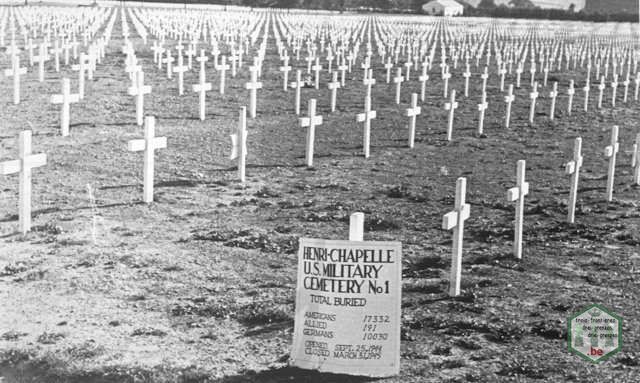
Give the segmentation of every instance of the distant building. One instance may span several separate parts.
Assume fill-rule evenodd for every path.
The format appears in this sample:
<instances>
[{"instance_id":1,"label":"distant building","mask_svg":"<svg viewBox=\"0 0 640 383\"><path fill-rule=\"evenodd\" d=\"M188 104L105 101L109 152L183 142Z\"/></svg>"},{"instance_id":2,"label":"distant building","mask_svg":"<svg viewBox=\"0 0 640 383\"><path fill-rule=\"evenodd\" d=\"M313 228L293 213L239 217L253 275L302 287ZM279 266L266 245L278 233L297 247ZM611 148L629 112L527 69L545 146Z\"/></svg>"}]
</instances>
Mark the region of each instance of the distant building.
<instances>
[{"instance_id":1,"label":"distant building","mask_svg":"<svg viewBox=\"0 0 640 383\"><path fill-rule=\"evenodd\" d=\"M453 0L434 0L429 2L422 5L422 9L423 13L431 15L450 16L462 15L463 13L464 7L460 4Z\"/></svg>"}]
</instances>

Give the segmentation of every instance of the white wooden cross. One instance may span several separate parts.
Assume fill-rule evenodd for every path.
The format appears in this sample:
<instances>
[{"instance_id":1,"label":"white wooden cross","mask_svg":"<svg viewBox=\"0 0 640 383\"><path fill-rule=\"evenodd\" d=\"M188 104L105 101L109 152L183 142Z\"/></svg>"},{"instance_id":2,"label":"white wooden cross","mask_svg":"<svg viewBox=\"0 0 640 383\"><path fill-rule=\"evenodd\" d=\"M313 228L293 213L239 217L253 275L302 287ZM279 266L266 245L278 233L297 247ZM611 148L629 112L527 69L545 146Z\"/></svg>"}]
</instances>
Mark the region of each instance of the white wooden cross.
<instances>
[{"instance_id":1,"label":"white wooden cross","mask_svg":"<svg viewBox=\"0 0 640 383\"><path fill-rule=\"evenodd\" d=\"M583 108L586 113L588 110L589 95L590 89L590 84L588 80L585 85L582 89L584 93L584 104Z\"/></svg>"},{"instance_id":2,"label":"white wooden cross","mask_svg":"<svg viewBox=\"0 0 640 383\"><path fill-rule=\"evenodd\" d=\"M577 137L574 142L573 160L568 162L565 169L566 173L572 175L571 181L570 194L568 204L568 215L567 219L569 223L575 223L575 207L577 199L578 185L580 168L582 167L583 161L583 157L581 153L582 141L581 137Z\"/></svg>"},{"instance_id":3,"label":"white wooden cross","mask_svg":"<svg viewBox=\"0 0 640 383\"><path fill-rule=\"evenodd\" d=\"M172 79L172 74L173 72L172 67L174 60L170 48L166 48L166 55L164 59L162 59L162 63L167 65L166 68L166 75L168 79Z\"/></svg>"},{"instance_id":4,"label":"white wooden cross","mask_svg":"<svg viewBox=\"0 0 640 383\"><path fill-rule=\"evenodd\" d=\"M529 183L525 181L525 172L526 164L525 160L519 160L517 164L517 175L516 186L508 190L507 195L507 201L512 202L516 201L515 218L515 226L513 250L516 258L521 259L522 257L522 241L524 206L524 197L529 193Z\"/></svg>"},{"instance_id":5,"label":"white wooden cross","mask_svg":"<svg viewBox=\"0 0 640 383\"><path fill-rule=\"evenodd\" d=\"M452 75L451 74L449 71L448 66L445 66L445 71L443 75L442 73L442 78L444 82L444 97L446 98L448 94L448 82Z\"/></svg>"},{"instance_id":6,"label":"white wooden cross","mask_svg":"<svg viewBox=\"0 0 640 383\"><path fill-rule=\"evenodd\" d=\"M626 77L624 81L622 83L624 87L623 102L624 103L626 104L628 100L628 91L630 83L629 71L627 71Z\"/></svg>"},{"instance_id":7,"label":"white wooden cross","mask_svg":"<svg viewBox=\"0 0 640 383\"><path fill-rule=\"evenodd\" d=\"M406 110L406 116L410 117L409 130L409 139L408 143L410 149L414 147L416 124L416 118L421 112L421 107L417 106L418 97L417 93L412 93L411 100L411 107Z\"/></svg>"},{"instance_id":8,"label":"white wooden cross","mask_svg":"<svg viewBox=\"0 0 640 383\"><path fill-rule=\"evenodd\" d=\"M505 124L505 128L509 128L510 122L511 106L515 99L513 92L514 85L510 84L509 86L508 95L504 97L504 100L507 105L506 107Z\"/></svg>"},{"instance_id":9,"label":"white wooden cross","mask_svg":"<svg viewBox=\"0 0 640 383\"><path fill-rule=\"evenodd\" d=\"M51 96L50 102L54 104L62 104L62 107L60 117L60 122L61 132L62 136L69 136L70 105L72 103L76 103L80 101L79 94L71 94L70 85L70 80L67 78L63 78L62 83L62 94L56 94Z\"/></svg>"},{"instance_id":10,"label":"white wooden cross","mask_svg":"<svg viewBox=\"0 0 640 383\"><path fill-rule=\"evenodd\" d=\"M256 66L251 66L249 69L251 73L251 81L245 84L245 88L250 91L250 114L251 118L256 118L257 91L258 89L262 88L262 82L258 82L258 72L259 68Z\"/></svg>"},{"instance_id":11,"label":"white wooden cross","mask_svg":"<svg viewBox=\"0 0 640 383\"><path fill-rule=\"evenodd\" d=\"M483 130L485 113L488 107L487 96L486 98L486 93L482 92L482 98L481 103L478 104L479 118L478 131L478 135L481 136L483 135Z\"/></svg>"},{"instance_id":12,"label":"white wooden cross","mask_svg":"<svg viewBox=\"0 0 640 383\"><path fill-rule=\"evenodd\" d=\"M615 172L616 155L619 151L618 134L618 125L613 125L611 132L611 142L609 146L605 147L605 157L609 157L609 162L607 182L606 191L606 197L608 202L611 202L613 198L614 176Z\"/></svg>"},{"instance_id":13,"label":"white wooden cross","mask_svg":"<svg viewBox=\"0 0 640 383\"><path fill-rule=\"evenodd\" d=\"M247 145L246 143L247 139L246 116L246 107L242 106L240 109L237 130L236 134L231 134L232 150L230 157L231 160L238 158L238 175L241 182L245 183L247 149Z\"/></svg>"},{"instance_id":14,"label":"white wooden cross","mask_svg":"<svg viewBox=\"0 0 640 383\"><path fill-rule=\"evenodd\" d=\"M523 72L523 66L522 62L520 62L517 67L516 70L516 88L520 88L521 82L521 75Z\"/></svg>"},{"instance_id":15,"label":"white wooden cross","mask_svg":"<svg viewBox=\"0 0 640 383\"><path fill-rule=\"evenodd\" d=\"M466 99L468 97L469 81L469 80L471 76L470 67L468 63L466 65L466 70L463 74L463 76L465 79L465 88L464 93Z\"/></svg>"},{"instance_id":16,"label":"white wooden cross","mask_svg":"<svg viewBox=\"0 0 640 383\"><path fill-rule=\"evenodd\" d=\"M574 81L572 78L570 81L569 87L567 91L568 97L568 101L567 112L570 117L572 113L572 108L574 93L575 95Z\"/></svg>"},{"instance_id":17,"label":"white wooden cross","mask_svg":"<svg viewBox=\"0 0 640 383\"><path fill-rule=\"evenodd\" d=\"M538 98L539 94L537 90L538 84L536 80L533 85L533 89L531 93L529 94L531 101L530 107L529 122L531 124L533 124L535 112L536 100Z\"/></svg>"},{"instance_id":18,"label":"white wooden cross","mask_svg":"<svg viewBox=\"0 0 640 383\"><path fill-rule=\"evenodd\" d=\"M301 94L301 89L304 84L304 83L301 78L301 70L297 70L296 73L296 80L297 81L289 83L291 88L295 88L295 114L298 115L300 114Z\"/></svg>"},{"instance_id":19,"label":"white wooden cross","mask_svg":"<svg viewBox=\"0 0 640 383\"><path fill-rule=\"evenodd\" d=\"M487 83L489 76L488 69L485 65L483 73L481 74L482 84L482 92L485 93L486 93L486 89Z\"/></svg>"},{"instance_id":20,"label":"white wooden cross","mask_svg":"<svg viewBox=\"0 0 640 383\"><path fill-rule=\"evenodd\" d=\"M386 70L386 82L387 84L390 83L391 79L391 69L393 68L393 64L391 62L391 57L388 57L387 59L387 63L383 65Z\"/></svg>"},{"instance_id":21,"label":"white wooden cross","mask_svg":"<svg viewBox=\"0 0 640 383\"><path fill-rule=\"evenodd\" d=\"M422 62L422 72L418 79L420 81L421 85L421 89L420 98L422 102L424 102L426 97L426 83L429 79L429 76L427 72L428 66L426 62Z\"/></svg>"},{"instance_id":22,"label":"white wooden cross","mask_svg":"<svg viewBox=\"0 0 640 383\"><path fill-rule=\"evenodd\" d=\"M614 78L611 84L612 92L612 107L615 107L616 101L617 89L619 84L618 81L618 75L616 74L614 74Z\"/></svg>"},{"instance_id":23,"label":"white wooden cross","mask_svg":"<svg viewBox=\"0 0 640 383\"><path fill-rule=\"evenodd\" d=\"M32 131L22 131L19 135L19 159L0 163L0 174L5 175L19 173L19 226L21 234L25 234L31 229L31 189L32 169L38 167L45 165L47 161L46 154L32 154L31 143Z\"/></svg>"},{"instance_id":24,"label":"white wooden cross","mask_svg":"<svg viewBox=\"0 0 640 383\"><path fill-rule=\"evenodd\" d=\"M371 97L371 94L372 86L376 84L376 80L373 77L373 69L368 69L368 71L363 79L363 83L367 88L365 97Z\"/></svg>"},{"instance_id":25,"label":"white wooden cross","mask_svg":"<svg viewBox=\"0 0 640 383\"><path fill-rule=\"evenodd\" d=\"M206 82L205 60L201 61L200 62L199 83L192 86L193 91L199 93L199 116L201 121L205 120L206 94L206 92L212 90L212 84ZM198 57L197 60L201 60Z\"/></svg>"},{"instance_id":26,"label":"white wooden cross","mask_svg":"<svg viewBox=\"0 0 640 383\"><path fill-rule=\"evenodd\" d=\"M498 72L500 75L500 91L504 93L505 76L507 72L507 70L505 66L502 66Z\"/></svg>"},{"instance_id":27,"label":"white wooden cross","mask_svg":"<svg viewBox=\"0 0 640 383\"><path fill-rule=\"evenodd\" d=\"M183 95L184 93L184 73L188 70L188 66L184 65L183 55L180 53L177 60L177 65L173 67L172 71L178 74L178 91L179 95Z\"/></svg>"},{"instance_id":28,"label":"white wooden cross","mask_svg":"<svg viewBox=\"0 0 640 383\"><path fill-rule=\"evenodd\" d=\"M454 210L444 215L443 218L442 228L445 230L453 230L452 257L449 296L460 296L461 267L463 244L464 222L470 217L470 204L465 202L466 188L466 178L461 177L457 179L456 186L455 203Z\"/></svg>"},{"instance_id":29,"label":"white wooden cross","mask_svg":"<svg viewBox=\"0 0 640 383\"><path fill-rule=\"evenodd\" d=\"M338 72L334 71L332 75L332 81L328 83L328 87L331 92L331 112L335 112L336 107L337 95L337 89L341 87L340 83L338 80Z\"/></svg>"},{"instance_id":30,"label":"white wooden cross","mask_svg":"<svg viewBox=\"0 0 640 383\"><path fill-rule=\"evenodd\" d=\"M640 72L636 73L634 81L635 85L634 97L634 101L638 101L639 94L640 88Z\"/></svg>"},{"instance_id":31,"label":"white wooden cross","mask_svg":"<svg viewBox=\"0 0 640 383\"><path fill-rule=\"evenodd\" d=\"M39 45L39 47L38 56L34 56L34 60L38 62L38 70L39 82L44 82L44 72L45 74L44 66L46 61L50 59L47 53L46 45L43 43Z\"/></svg>"},{"instance_id":32,"label":"white wooden cross","mask_svg":"<svg viewBox=\"0 0 640 383\"><path fill-rule=\"evenodd\" d=\"M550 120L554 120L555 114L556 98L558 94L557 87L558 83L554 81L552 90L549 94L550 99L551 97L550 116Z\"/></svg>"},{"instance_id":33,"label":"white wooden cross","mask_svg":"<svg viewBox=\"0 0 640 383\"><path fill-rule=\"evenodd\" d=\"M600 109L602 108L603 94L605 87L606 89L605 80L605 76L603 76L602 75L600 84L598 86L599 91L598 102L597 106L599 110Z\"/></svg>"},{"instance_id":34,"label":"white wooden cross","mask_svg":"<svg viewBox=\"0 0 640 383\"><path fill-rule=\"evenodd\" d=\"M220 63L215 69L221 72L220 75L220 94L224 94L225 92L225 84L226 72L230 67L228 63L227 65L227 60L225 55L221 55Z\"/></svg>"},{"instance_id":35,"label":"white wooden cross","mask_svg":"<svg viewBox=\"0 0 640 383\"><path fill-rule=\"evenodd\" d=\"M134 73L135 86L128 87L128 95L136 97L136 119L137 125L142 126L144 121L144 94L151 94L151 86L147 85L144 85L144 73L141 71Z\"/></svg>"},{"instance_id":36,"label":"white wooden cross","mask_svg":"<svg viewBox=\"0 0 640 383\"><path fill-rule=\"evenodd\" d=\"M346 72L348 68L348 65L344 63L344 57L342 56L340 56L341 60L341 64L337 67L338 71L340 71L341 75L340 74L341 80L341 86L344 87L345 87L346 81Z\"/></svg>"},{"instance_id":37,"label":"white wooden cross","mask_svg":"<svg viewBox=\"0 0 640 383\"><path fill-rule=\"evenodd\" d=\"M406 72L405 81L410 81L410 70L413 64L409 59L404 65L406 69Z\"/></svg>"},{"instance_id":38,"label":"white wooden cross","mask_svg":"<svg viewBox=\"0 0 640 383\"><path fill-rule=\"evenodd\" d=\"M396 77L394 77L393 81L396 85L396 93L395 98L396 104L400 104L401 94L401 85L404 80L402 74L402 68L397 68L397 72Z\"/></svg>"},{"instance_id":39,"label":"white wooden cross","mask_svg":"<svg viewBox=\"0 0 640 383\"><path fill-rule=\"evenodd\" d=\"M315 136L315 127L321 125L323 121L322 116L316 114L316 99L310 99L308 109L308 117L304 117L300 118L300 124L302 128L307 127L306 146L306 151L305 155L306 163L309 168L313 167L314 142Z\"/></svg>"},{"instance_id":40,"label":"white wooden cross","mask_svg":"<svg viewBox=\"0 0 640 383\"><path fill-rule=\"evenodd\" d=\"M52 51L54 54L55 71L60 73L60 56L63 52L63 50L60 46L60 44L59 39L55 39L54 42L54 49L53 47Z\"/></svg>"},{"instance_id":41,"label":"white wooden cross","mask_svg":"<svg viewBox=\"0 0 640 383\"><path fill-rule=\"evenodd\" d=\"M447 132L447 141L451 141L452 137L452 133L454 116L454 112L458 107L458 102L455 101L456 91L454 88L451 93L450 102L444 103L444 108L449 111L448 119Z\"/></svg>"},{"instance_id":42,"label":"white wooden cross","mask_svg":"<svg viewBox=\"0 0 640 383\"><path fill-rule=\"evenodd\" d=\"M283 74L283 90L287 92L288 80L288 74L292 69L292 68L289 64L289 58L290 57L286 56L283 59L283 66L280 66L279 69Z\"/></svg>"},{"instance_id":43,"label":"white wooden cross","mask_svg":"<svg viewBox=\"0 0 640 383\"><path fill-rule=\"evenodd\" d=\"M157 149L162 149L167 147L167 141L166 137L155 137L155 119L152 115L145 118L145 135L144 139L137 139L128 141L128 151L144 151L144 168L143 173L144 181L143 202L148 203L153 202L154 174L154 151Z\"/></svg>"},{"instance_id":44,"label":"white wooden cross","mask_svg":"<svg viewBox=\"0 0 640 383\"><path fill-rule=\"evenodd\" d=\"M153 45L151 49L154 54L153 56L153 60L154 64L159 62L159 58L164 50L161 45L158 44L158 41L154 41Z\"/></svg>"},{"instance_id":45,"label":"white wooden cross","mask_svg":"<svg viewBox=\"0 0 640 383\"><path fill-rule=\"evenodd\" d=\"M363 146L363 150L365 158L368 158L370 154L370 139L371 121L377 117L377 114L375 110L371 110L371 97L365 97L365 103L364 112L357 115L357 122L364 122Z\"/></svg>"},{"instance_id":46,"label":"white wooden cross","mask_svg":"<svg viewBox=\"0 0 640 383\"><path fill-rule=\"evenodd\" d=\"M319 61L319 57L315 59L315 64L312 68L315 73L315 77L314 81L315 85L315 89L319 89L320 73L322 70L323 69L322 66Z\"/></svg>"},{"instance_id":47,"label":"white wooden cross","mask_svg":"<svg viewBox=\"0 0 640 383\"><path fill-rule=\"evenodd\" d=\"M8 77L13 77L13 101L16 106L20 103L20 76L27 73L27 67L20 67L20 58L18 54L12 54L12 69L5 69L4 74Z\"/></svg>"},{"instance_id":48,"label":"white wooden cross","mask_svg":"<svg viewBox=\"0 0 640 383\"><path fill-rule=\"evenodd\" d=\"M635 142L633 146L632 165L634 169L633 173L633 183L636 185L640 185L640 132L636 137Z\"/></svg>"}]
</instances>

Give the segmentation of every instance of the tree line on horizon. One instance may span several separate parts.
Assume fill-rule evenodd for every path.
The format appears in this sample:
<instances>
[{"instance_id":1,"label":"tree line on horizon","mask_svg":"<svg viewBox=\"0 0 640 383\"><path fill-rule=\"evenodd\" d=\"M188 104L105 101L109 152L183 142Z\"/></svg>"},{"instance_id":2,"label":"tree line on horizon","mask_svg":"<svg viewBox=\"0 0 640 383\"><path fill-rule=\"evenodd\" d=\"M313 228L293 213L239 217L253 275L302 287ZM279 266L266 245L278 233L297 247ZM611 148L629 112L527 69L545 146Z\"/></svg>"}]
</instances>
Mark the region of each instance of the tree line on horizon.
<instances>
[{"instance_id":1,"label":"tree line on horizon","mask_svg":"<svg viewBox=\"0 0 640 383\"><path fill-rule=\"evenodd\" d=\"M464 6L464 12L463 17L481 17L568 20L600 22L614 21L621 22L638 22L638 13L628 12L610 12L581 10L577 12L573 11L576 6L572 3L568 10L560 9L546 9L535 6L530 0L511 0L511 7L502 4L497 6L493 0L481 0L477 7L472 6L464 0L455 0ZM429 0L188 0L184 4L214 4L232 6L244 6L254 8L270 8L316 10L372 12L405 13L422 13L422 6ZM152 2L163 2L180 3L180 0L148 0ZM145 2L145 0L131 0L130 2Z\"/></svg>"}]
</instances>

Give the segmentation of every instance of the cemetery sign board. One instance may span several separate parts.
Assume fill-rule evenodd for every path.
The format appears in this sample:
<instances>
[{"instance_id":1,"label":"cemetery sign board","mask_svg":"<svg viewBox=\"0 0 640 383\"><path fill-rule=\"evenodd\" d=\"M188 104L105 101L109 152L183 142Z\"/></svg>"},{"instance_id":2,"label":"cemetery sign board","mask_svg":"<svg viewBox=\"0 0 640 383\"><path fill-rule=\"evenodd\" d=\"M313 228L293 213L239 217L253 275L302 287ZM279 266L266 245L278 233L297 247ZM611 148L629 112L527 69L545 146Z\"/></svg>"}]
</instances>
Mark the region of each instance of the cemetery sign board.
<instances>
[{"instance_id":1,"label":"cemetery sign board","mask_svg":"<svg viewBox=\"0 0 640 383\"><path fill-rule=\"evenodd\" d=\"M399 373L400 352L401 288L401 242L365 242L338 240L326 240L302 238L299 247L295 323L291 364L297 367L327 372L376 377L392 376Z\"/></svg>"}]
</instances>

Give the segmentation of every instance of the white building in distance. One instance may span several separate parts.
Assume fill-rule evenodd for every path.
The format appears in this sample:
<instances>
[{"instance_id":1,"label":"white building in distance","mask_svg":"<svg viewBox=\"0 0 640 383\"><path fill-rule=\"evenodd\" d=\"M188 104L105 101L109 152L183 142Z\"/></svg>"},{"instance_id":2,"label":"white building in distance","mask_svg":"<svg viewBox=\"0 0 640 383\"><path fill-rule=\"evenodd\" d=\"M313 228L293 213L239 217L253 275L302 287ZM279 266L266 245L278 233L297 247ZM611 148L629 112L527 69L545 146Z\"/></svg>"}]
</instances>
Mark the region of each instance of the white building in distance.
<instances>
[{"instance_id":1,"label":"white building in distance","mask_svg":"<svg viewBox=\"0 0 640 383\"><path fill-rule=\"evenodd\" d=\"M430 15L452 16L461 15L463 14L464 7L460 4L453 0L434 0L429 2L422 5L422 9L423 13Z\"/></svg>"}]
</instances>

